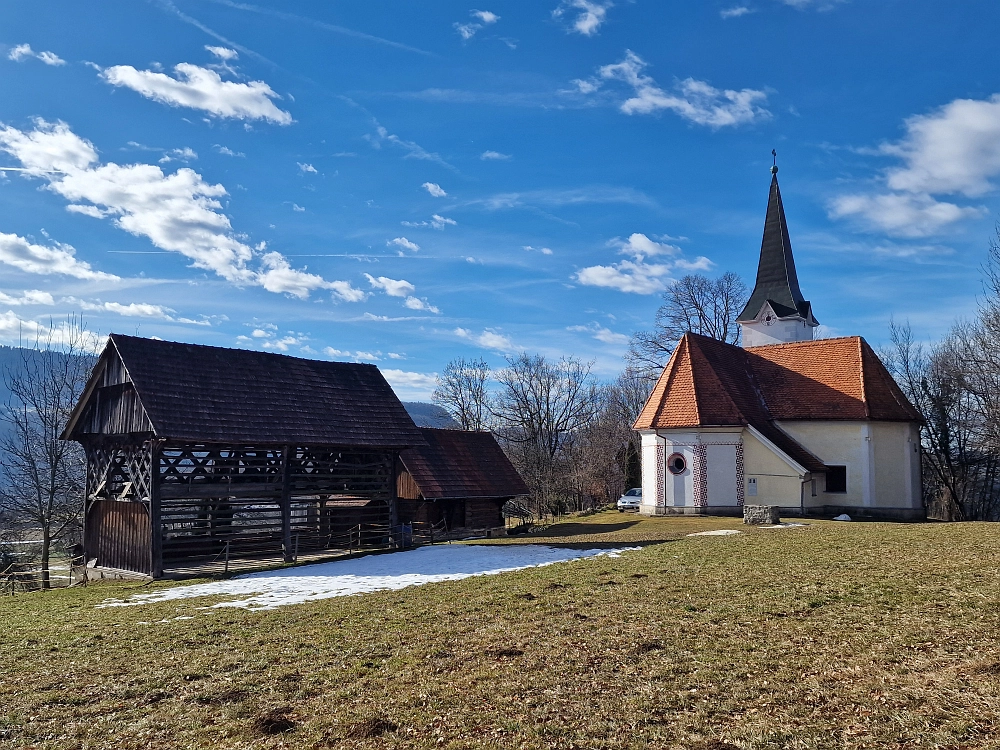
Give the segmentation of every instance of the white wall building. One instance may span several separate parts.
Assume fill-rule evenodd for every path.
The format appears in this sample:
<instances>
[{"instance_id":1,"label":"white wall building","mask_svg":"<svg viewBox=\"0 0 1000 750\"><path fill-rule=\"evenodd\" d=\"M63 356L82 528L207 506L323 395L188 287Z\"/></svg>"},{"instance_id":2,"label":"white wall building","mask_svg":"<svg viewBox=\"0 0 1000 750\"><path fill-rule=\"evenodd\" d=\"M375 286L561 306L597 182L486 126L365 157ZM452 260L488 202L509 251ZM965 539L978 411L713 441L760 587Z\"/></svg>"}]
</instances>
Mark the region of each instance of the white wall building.
<instances>
[{"instance_id":1,"label":"white wall building","mask_svg":"<svg viewBox=\"0 0 1000 750\"><path fill-rule=\"evenodd\" d=\"M812 341L816 321L799 288L774 167L756 286L740 317L744 348L692 333L685 334L663 372L634 427L642 434L642 513L740 513L744 504L778 505L784 513L849 514L885 518L920 519L925 517L921 490L919 416L871 348L860 336Z\"/></svg>"}]
</instances>

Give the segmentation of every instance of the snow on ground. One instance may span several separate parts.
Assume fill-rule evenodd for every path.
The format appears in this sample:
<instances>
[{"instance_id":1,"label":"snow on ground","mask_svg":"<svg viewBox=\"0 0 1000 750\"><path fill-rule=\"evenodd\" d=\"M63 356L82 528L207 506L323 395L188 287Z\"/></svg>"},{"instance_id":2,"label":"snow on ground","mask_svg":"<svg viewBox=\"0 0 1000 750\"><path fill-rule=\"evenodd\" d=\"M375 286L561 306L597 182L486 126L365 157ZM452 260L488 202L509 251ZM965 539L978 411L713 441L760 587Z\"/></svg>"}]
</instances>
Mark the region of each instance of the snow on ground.
<instances>
[{"instance_id":1,"label":"snow on ground","mask_svg":"<svg viewBox=\"0 0 1000 750\"><path fill-rule=\"evenodd\" d=\"M718 530L713 530L686 534L690 537L699 536L724 536L741 534L741 530L729 529L720 529Z\"/></svg>"},{"instance_id":2,"label":"snow on ground","mask_svg":"<svg viewBox=\"0 0 1000 750\"><path fill-rule=\"evenodd\" d=\"M168 588L155 592L134 595L125 600L108 599L97 607L119 607L207 596L236 596L240 599L218 603L213 607L235 607L262 610L334 597L385 590L393 590L440 581L457 580L473 576L487 575L599 556L618 557L623 552L639 548L577 550L536 545L441 545L421 548L411 551L382 554L250 574L213 582Z\"/></svg>"}]
</instances>

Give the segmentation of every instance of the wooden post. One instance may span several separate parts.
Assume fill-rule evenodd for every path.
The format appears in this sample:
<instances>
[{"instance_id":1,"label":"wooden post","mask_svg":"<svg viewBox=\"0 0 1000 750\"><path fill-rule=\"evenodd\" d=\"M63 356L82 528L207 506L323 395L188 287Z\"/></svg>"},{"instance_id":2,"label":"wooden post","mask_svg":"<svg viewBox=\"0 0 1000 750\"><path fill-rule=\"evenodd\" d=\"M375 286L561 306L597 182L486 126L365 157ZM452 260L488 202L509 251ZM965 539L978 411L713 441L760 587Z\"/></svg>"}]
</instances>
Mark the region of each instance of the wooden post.
<instances>
[{"instance_id":1,"label":"wooden post","mask_svg":"<svg viewBox=\"0 0 1000 750\"><path fill-rule=\"evenodd\" d=\"M399 522L398 510L397 483L397 476L399 463L398 458L398 454L392 453L390 463L391 470L389 473L389 495L390 517L390 535L394 535Z\"/></svg>"},{"instance_id":2,"label":"wooden post","mask_svg":"<svg viewBox=\"0 0 1000 750\"><path fill-rule=\"evenodd\" d=\"M290 501L291 489L291 456L292 446L286 445L283 450L281 498L280 502L282 529L282 548L284 562L292 562L291 505Z\"/></svg>"},{"instance_id":3,"label":"wooden post","mask_svg":"<svg viewBox=\"0 0 1000 750\"><path fill-rule=\"evenodd\" d=\"M151 560L150 571L153 578L163 577L163 559L162 548L163 534L161 517L160 479L159 462L161 443L157 440L150 440L149 509L149 513L151 537Z\"/></svg>"}]
</instances>

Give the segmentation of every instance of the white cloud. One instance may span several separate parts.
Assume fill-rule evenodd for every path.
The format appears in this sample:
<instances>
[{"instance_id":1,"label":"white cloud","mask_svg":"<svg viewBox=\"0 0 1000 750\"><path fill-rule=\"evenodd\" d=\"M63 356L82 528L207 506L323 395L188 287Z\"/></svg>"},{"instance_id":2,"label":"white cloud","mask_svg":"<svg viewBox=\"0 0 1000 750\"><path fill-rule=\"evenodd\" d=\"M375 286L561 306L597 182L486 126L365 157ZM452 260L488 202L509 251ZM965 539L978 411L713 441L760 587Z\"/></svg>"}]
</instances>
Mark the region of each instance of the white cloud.
<instances>
[{"instance_id":1,"label":"white cloud","mask_svg":"<svg viewBox=\"0 0 1000 750\"><path fill-rule=\"evenodd\" d=\"M426 182L421 185L432 197L443 197L448 196L446 192L438 183Z\"/></svg>"},{"instance_id":2,"label":"white cloud","mask_svg":"<svg viewBox=\"0 0 1000 750\"><path fill-rule=\"evenodd\" d=\"M600 27L604 23L608 9L615 5L611 1L599 2L592 0L562 0L561 4L552 12L553 17L558 19L569 12L578 11L570 26L569 31L589 36L596 34Z\"/></svg>"},{"instance_id":3,"label":"white cloud","mask_svg":"<svg viewBox=\"0 0 1000 750\"><path fill-rule=\"evenodd\" d=\"M575 332L588 333L595 339L604 343L619 346L627 345L629 341L629 336L621 333L616 333L605 327L595 322L587 326L579 325L567 327L567 330Z\"/></svg>"},{"instance_id":4,"label":"white cloud","mask_svg":"<svg viewBox=\"0 0 1000 750\"><path fill-rule=\"evenodd\" d=\"M458 221L435 214L434 214L430 223L432 228L440 230L443 230L446 225L456 226Z\"/></svg>"},{"instance_id":5,"label":"white cloud","mask_svg":"<svg viewBox=\"0 0 1000 750\"><path fill-rule=\"evenodd\" d=\"M77 258L73 247L66 244L56 243L52 246L44 246L33 243L17 235L0 233L0 262L17 268L25 272L42 275L58 274L86 280L117 281L120 277L93 270L88 263Z\"/></svg>"},{"instance_id":6,"label":"white cloud","mask_svg":"<svg viewBox=\"0 0 1000 750\"><path fill-rule=\"evenodd\" d=\"M415 142L405 140L396 135L390 133L382 126L376 122L376 133L363 136L375 149L380 149L383 142L393 145L402 149L406 152L402 158L407 159L413 159L433 161L453 170L456 169L436 153L429 152Z\"/></svg>"},{"instance_id":7,"label":"white cloud","mask_svg":"<svg viewBox=\"0 0 1000 750\"><path fill-rule=\"evenodd\" d=\"M12 48L8 54L8 59L18 62L30 57L35 58L48 65L53 66L60 66L65 64L65 60L61 59L58 55L50 51L35 52L29 44L21 44Z\"/></svg>"},{"instance_id":8,"label":"white cloud","mask_svg":"<svg viewBox=\"0 0 1000 750\"><path fill-rule=\"evenodd\" d=\"M452 25L465 42L472 39L478 31L489 25L496 23L501 17L491 11L471 10L469 15L478 22L474 22L464 23L456 22Z\"/></svg>"},{"instance_id":9,"label":"white cloud","mask_svg":"<svg viewBox=\"0 0 1000 750\"><path fill-rule=\"evenodd\" d=\"M307 173L318 174L318 170L311 164L307 163L296 163L301 173L305 174Z\"/></svg>"},{"instance_id":10,"label":"white cloud","mask_svg":"<svg viewBox=\"0 0 1000 750\"><path fill-rule=\"evenodd\" d=\"M403 400L430 400L433 392L437 385L437 374L426 374L395 369L380 369L382 374L392 387L399 398Z\"/></svg>"},{"instance_id":11,"label":"white cloud","mask_svg":"<svg viewBox=\"0 0 1000 750\"><path fill-rule=\"evenodd\" d=\"M490 150L486 150L480 156L480 160L510 160L513 156Z\"/></svg>"},{"instance_id":12,"label":"white cloud","mask_svg":"<svg viewBox=\"0 0 1000 750\"><path fill-rule=\"evenodd\" d=\"M416 228L428 227L433 229L442 230L449 225L453 226L457 225L457 221L434 213L430 221L413 222L403 221L400 223L404 226Z\"/></svg>"},{"instance_id":13,"label":"white cloud","mask_svg":"<svg viewBox=\"0 0 1000 750\"><path fill-rule=\"evenodd\" d=\"M860 219L867 227L893 236L910 237L922 237L935 234L959 220L979 217L985 214L986 209L977 207L962 207L950 202L939 201L926 194L883 193L843 195L832 200L830 207L831 218L849 218Z\"/></svg>"},{"instance_id":14,"label":"white cloud","mask_svg":"<svg viewBox=\"0 0 1000 750\"><path fill-rule=\"evenodd\" d=\"M398 353L394 352L388 352L387 355L389 359L398 360L405 360L406 358L405 354Z\"/></svg>"},{"instance_id":15,"label":"white cloud","mask_svg":"<svg viewBox=\"0 0 1000 750\"><path fill-rule=\"evenodd\" d=\"M415 286L409 282L404 280L396 280L382 276L376 278L365 272L365 275L372 287L382 290L389 296L398 297L406 297L415 293Z\"/></svg>"},{"instance_id":16,"label":"white cloud","mask_svg":"<svg viewBox=\"0 0 1000 750\"><path fill-rule=\"evenodd\" d=\"M664 256L662 255L673 256L679 254L682 250L674 245L654 241L642 233L634 233L625 240L616 238L608 244L620 248L620 253L632 256L641 260L643 257Z\"/></svg>"},{"instance_id":17,"label":"white cloud","mask_svg":"<svg viewBox=\"0 0 1000 750\"><path fill-rule=\"evenodd\" d=\"M426 298L418 298L414 296L410 296L406 298L404 305L409 309L421 311L427 311L436 314L440 314L440 309L437 307L428 303Z\"/></svg>"},{"instance_id":18,"label":"white cloud","mask_svg":"<svg viewBox=\"0 0 1000 750\"><path fill-rule=\"evenodd\" d=\"M263 269L258 276L260 285L268 291L289 294L302 299L307 298L311 291L318 289L330 290L336 298L349 302L357 302L365 299L365 293L353 287L348 281L327 281L320 276L292 268L285 257L276 252L270 252L263 255L261 260Z\"/></svg>"},{"instance_id":19,"label":"white cloud","mask_svg":"<svg viewBox=\"0 0 1000 750\"><path fill-rule=\"evenodd\" d=\"M592 94L609 81L619 81L631 87L634 94L618 106L624 114L649 114L662 110L672 111L691 122L715 129L750 123L771 117L770 112L762 107L767 98L765 92L753 89L731 90L720 90L703 81L689 78L679 82L674 93L670 93L659 87L653 78L643 73L648 64L630 50L626 50L626 56L621 62L602 66L594 79L574 81L580 94Z\"/></svg>"},{"instance_id":20,"label":"white cloud","mask_svg":"<svg viewBox=\"0 0 1000 750\"><path fill-rule=\"evenodd\" d=\"M156 248L185 255L195 267L210 271L236 284L255 284L273 292L282 292L304 297L313 289L328 289L344 301L364 300L364 294L344 281L327 281L318 276L292 269L285 258L276 252L265 253L264 243L251 248L234 231L220 201L228 193L221 184L211 185L189 167L166 175L159 166L143 164L121 165L113 163L101 164L93 144L74 134L65 123L38 120L34 131L26 132L0 125L0 149L21 161L25 174L47 180L46 188L72 202L66 209L95 218L111 218L118 227L134 235L148 238ZM12 235L7 237L9 263L56 269L32 273L64 273L82 278L117 278L91 271L88 265L74 259L71 247L60 245L55 248L25 247L26 242ZM256 256L261 262L260 272L247 267Z\"/></svg>"},{"instance_id":21,"label":"white cloud","mask_svg":"<svg viewBox=\"0 0 1000 750\"><path fill-rule=\"evenodd\" d=\"M746 6L736 6L731 8L721 10L720 13L721 18L726 19L739 17L753 13L754 10Z\"/></svg>"},{"instance_id":22,"label":"white cloud","mask_svg":"<svg viewBox=\"0 0 1000 750\"><path fill-rule=\"evenodd\" d=\"M227 62L233 60L238 59L239 55L235 50L226 47L205 45L205 49L218 58Z\"/></svg>"},{"instance_id":23,"label":"white cloud","mask_svg":"<svg viewBox=\"0 0 1000 750\"><path fill-rule=\"evenodd\" d=\"M298 212L303 212L307 209L295 203L292 203L292 207L293 211Z\"/></svg>"},{"instance_id":24,"label":"white cloud","mask_svg":"<svg viewBox=\"0 0 1000 750\"><path fill-rule=\"evenodd\" d=\"M12 310L5 313L0 313L0 341L15 345L31 347L38 336L47 337L51 335L54 342L59 343L74 339L79 343L80 329L73 322L65 320L54 324L51 318L47 317L44 323L39 323L34 320L20 318ZM99 349L103 342L96 334L90 331L83 330L84 348Z\"/></svg>"},{"instance_id":25,"label":"white cloud","mask_svg":"<svg viewBox=\"0 0 1000 750\"><path fill-rule=\"evenodd\" d=\"M213 146L219 154L235 157L245 157L245 154L241 152L236 152L225 146L217 144Z\"/></svg>"},{"instance_id":26,"label":"white cloud","mask_svg":"<svg viewBox=\"0 0 1000 750\"><path fill-rule=\"evenodd\" d=\"M881 144L875 153L898 159L900 163L887 169L881 177L888 192L882 191L839 196L831 202L830 213L834 218L854 217L870 228L897 236L915 237L931 235L958 221L983 215L987 209L977 206L962 206L952 202L940 200L933 196L960 196L966 198L978 198L996 189L995 180L1000 174L1000 93L984 100L957 99L927 114L910 117L904 123L906 135L898 142Z\"/></svg>"},{"instance_id":27,"label":"white cloud","mask_svg":"<svg viewBox=\"0 0 1000 750\"><path fill-rule=\"evenodd\" d=\"M264 349L277 351L286 352L292 347L302 347L308 340L304 337L296 335L288 335L277 339L270 339L263 342L262 346Z\"/></svg>"},{"instance_id":28,"label":"white cloud","mask_svg":"<svg viewBox=\"0 0 1000 750\"><path fill-rule=\"evenodd\" d=\"M392 246L394 245L407 250L416 251L420 250L420 246L404 237L398 237L386 242L388 246Z\"/></svg>"},{"instance_id":29,"label":"white cloud","mask_svg":"<svg viewBox=\"0 0 1000 750\"><path fill-rule=\"evenodd\" d=\"M819 11L827 11L839 4L847 0L781 0L782 3L799 10L805 10L810 8L814 8Z\"/></svg>"},{"instance_id":30,"label":"white cloud","mask_svg":"<svg viewBox=\"0 0 1000 750\"><path fill-rule=\"evenodd\" d=\"M198 159L198 154L188 146L183 148L177 148L166 151L163 156L159 159L159 163L169 163L173 161L180 161L189 162Z\"/></svg>"},{"instance_id":31,"label":"white cloud","mask_svg":"<svg viewBox=\"0 0 1000 750\"><path fill-rule=\"evenodd\" d=\"M101 78L112 85L131 89L143 96L163 104L202 110L218 117L245 120L263 120L282 125L291 125L292 118L289 112L279 109L271 100L282 98L263 81L243 83L224 81L217 71L182 62L174 67L175 78L163 73L122 65L106 68L100 73Z\"/></svg>"},{"instance_id":32,"label":"white cloud","mask_svg":"<svg viewBox=\"0 0 1000 750\"><path fill-rule=\"evenodd\" d=\"M0 304L12 306L37 305L53 306L55 301L50 293L39 290L23 290L20 296L13 296L0 292Z\"/></svg>"},{"instance_id":33,"label":"white cloud","mask_svg":"<svg viewBox=\"0 0 1000 750\"><path fill-rule=\"evenodd\" d=\"M669 278L669 266L662 264L649 264L624 260L610 266L597 265L580 270L575 277L582 285L609 288L624 292L643 294L652 294L666 289L666 282Z\"/></svg>"},{"instance_id":34,"label":"white cloud","mask_svg":"<svg viewBox=\"0 0 1000 750\"><path fill-rule=\"evenodd\" d=\"M709 259L701 256L692 261L677 257L681 251L678 247L653 240L641 233L634 233L624 240L615 237L608 245L619 248L619 253L632 258L609 265L596 265L582 269L575 274L576 280L583 285L609 288L628 293L652 294L663 290L672 279L670 273L675 267L686 271L710 269L713 265ZM649 264L646 258L666 256L673 259Z\"/></svg>"},{"instance_id":35,"label":"white cloud","mask_svg":"<svg viewBox=\"0 0 1000 750\"><path fill-rule=\"evenodd\" d=\"M459 327L454 330L454 334L460 338L470 341L483 348L503 352L508 352L512 351L516 348L508 336L498 333L492 329L485 329L481 334L475 334L470 330Z\"/></svg>"},{"instance_id":36,"label":"white cloud","mask_svg":"<svg viewBox=\"0 0 1000 750\"><path fill-rule=\"evenodd\" d=\"M523 250L530 252L534 251L539 252L544 255L552 255L553 251L547 247L542 247L538 248L531 246L523 246Z\"/></svg>"},{"instance_id":37,"label":"white cloud","mask_svg":"<svg viewBox=\"0 0 1000 750\"><path fill-rule=\"evenodd\" d=\"M65 301L78 306L81 310L93 312L107 312L127 317L153 318L171 321L176 319L170 314L175 312L173 309L159 305L144 303L134 303L124 304L116 302L102 302L98 300L94 302L69 298Z\"/></svg>"}]
</instances>

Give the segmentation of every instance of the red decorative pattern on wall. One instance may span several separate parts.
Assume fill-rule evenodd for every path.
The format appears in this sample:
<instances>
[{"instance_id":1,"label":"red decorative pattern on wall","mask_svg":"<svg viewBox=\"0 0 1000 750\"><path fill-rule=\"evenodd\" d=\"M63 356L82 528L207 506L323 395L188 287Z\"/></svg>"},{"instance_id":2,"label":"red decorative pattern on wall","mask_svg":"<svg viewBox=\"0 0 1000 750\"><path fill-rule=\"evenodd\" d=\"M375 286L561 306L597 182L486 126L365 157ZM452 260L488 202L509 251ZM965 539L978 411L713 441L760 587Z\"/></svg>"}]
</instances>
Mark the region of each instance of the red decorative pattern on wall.
<instances>
[{"instance_id":1,"label":"red decorative pattern on wall","mask_svg":"<svg viewBox=\"0 0 1000 750\"><path fill-rule=\"evenodd\" d=\"M694 459L692 469L693 473L694 507L705 507L708 505L707 480L707 446L704 444L698 444L694 446Z\"/></svg>"},{"instance_id":2,"label":"red decorative pattern on wall","mask_svg":"<svg viewBox=\"0 0 1000 750\"><path fill-rule=\"evenodd\" d=\"M743 507L745 500L745 478L744 455L744 449L742 440L736 444L736 473L737 485L736 489L737 505Z\"/></svg>"},{"instance_id":3,"label":"red decorative pattern on wall","mask_svg":"<svg viewBox=\"0 0 1000 750\"><path fill-rule=\"evenodd\" d=\"M665 504L665 449L663 445L656 445L656 488L655 505L662 508Z\"/></svg>"}]
</instances>

